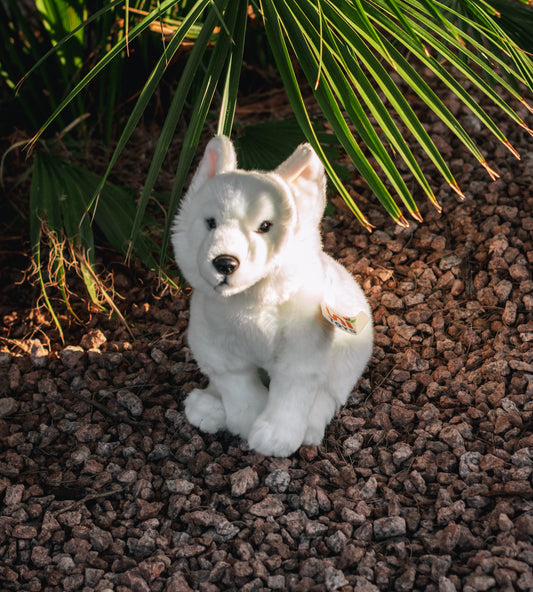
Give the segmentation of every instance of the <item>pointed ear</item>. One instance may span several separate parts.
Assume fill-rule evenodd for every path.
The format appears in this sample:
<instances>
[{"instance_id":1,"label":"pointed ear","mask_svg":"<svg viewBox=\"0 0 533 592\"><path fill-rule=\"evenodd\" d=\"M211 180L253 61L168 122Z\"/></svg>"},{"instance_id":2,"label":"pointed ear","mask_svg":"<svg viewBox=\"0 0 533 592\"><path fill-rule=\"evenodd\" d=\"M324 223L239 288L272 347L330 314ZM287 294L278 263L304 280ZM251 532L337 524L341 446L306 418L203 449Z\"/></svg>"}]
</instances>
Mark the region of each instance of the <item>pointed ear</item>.
<instances>
[{"instance_id":1,"label":"pointed ear","mask_svg":"<svg viewBox=\"0 0 533 592\"><path fill-rule=\"evenodd\" d=\"M319 223L324 211L326 203L326 180L323 164L310 144L306 143L299 146L290 157L281 164L274 172L280 176L289 186L292 190L299 218L302 223L315 226Z\"/></svg>"},{"instance_id":2,"label":"pointed ear","mask_svg":"<svg viewBox=\"0 0 533 592\"><path fill-rule=\"evenodd\" d=\"M324 169L322 163L309 143L299 145L291 156L280 165L278 167L275 172L281 176L287 183L291 183L295 181L301 176L307 179L320 179L324 174Z\"/></svg>"},{"instance_id":3,"label":"pointed ear","mask_svg":"<svg viewBox=\"0 0 533 592\"><path fill-rule=\"evenodd\" d=\"M235 170L237 165L236 158L236 154L231 140L228 137L220 135L211 139L207 145L203 156L190 184L190 188L193 192L197 190L209 179L218 174Z\"/></svg>"}]
</instances>

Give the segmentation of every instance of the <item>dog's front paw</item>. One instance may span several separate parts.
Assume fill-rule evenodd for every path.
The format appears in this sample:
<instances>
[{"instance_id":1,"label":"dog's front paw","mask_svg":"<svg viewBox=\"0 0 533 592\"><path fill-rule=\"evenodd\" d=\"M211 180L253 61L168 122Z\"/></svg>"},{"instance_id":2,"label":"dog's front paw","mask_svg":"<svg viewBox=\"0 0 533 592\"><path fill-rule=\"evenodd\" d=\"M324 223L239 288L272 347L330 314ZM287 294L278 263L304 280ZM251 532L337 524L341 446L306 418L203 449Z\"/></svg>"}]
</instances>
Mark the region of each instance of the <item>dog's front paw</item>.
<instances>
[{"instance_id":1,"label":"dog's front paw","mask_svg":"<svg viewBox=\"0 0 533 592\"><path fill-rule=\"evenodd\" d=\"M286 421L280 421L279 418L271 419L259 417L252 427L249 438L249 446L256 451L267 456L285 457L289 456L297 450L302 443L305 431L304 427L300 428L293 423Z\"/></svg>"},{"instance_id":2,"label":"dog's front paw","mask_svg":"<svg viewBox=\"0 0 533 592\"><path fill-rule=\"evenodd\" d=\"M325 428L321 425L309 425L305 433L302 444L306 445L315 446L319 446L323 440Z\"/></svg>"},{"instance_id":3,"label":"dog's front paw","mask_svg":"<svg viewBox=\"0 0 533 592\"><path fill-rule=\"evenodd\" d=\"M226 416L223 404L221 398L208 392L207 390L195 389L187 396L185 403L185 414L189 422L203 431L209 433L215 433L226 428Z\"/></svg>"}]
</instances>

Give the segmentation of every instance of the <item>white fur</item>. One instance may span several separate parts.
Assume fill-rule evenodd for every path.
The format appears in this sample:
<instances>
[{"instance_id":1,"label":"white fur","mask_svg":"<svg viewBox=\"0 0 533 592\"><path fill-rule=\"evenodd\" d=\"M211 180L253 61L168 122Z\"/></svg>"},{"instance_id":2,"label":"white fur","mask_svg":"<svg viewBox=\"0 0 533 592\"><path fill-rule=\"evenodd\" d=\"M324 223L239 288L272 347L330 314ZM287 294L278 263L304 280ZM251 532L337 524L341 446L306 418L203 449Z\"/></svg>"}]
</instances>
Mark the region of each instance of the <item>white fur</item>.
<instances>
[{"instance_id":1,"label":"white fur","mask_svg":"<svg viewBox=\"0 0 533 592\"><path fill-rule=\"evenodd\" d=\"M209 378L209 387L191 391L185 402L186 416L192 424L209 433L225 429L247 440L251 448L266 455L289 456L302 444L321 444L325 428L339 407L344 404L368 363L373 347L372 321L356 336L345 333L325 320L320 311L322 301L341 314L354 315L363 310L371 319L371 312L361 288L347 270L322 251L319 225L325 206L325 179L323 166L309 144L302 145L273 172L242 171L236 168L236 158L231 140L221 135L210 141L176 219L172 241L178 265L193 289L188 337L191 350L201 369ZM216 269L212 261L222 254L238 258L239 267L229 276ZM258 376L258 368L265 369L270 378L269 388L264 386ZM261 223L271 222L269 232L260 232Z\"/></svg>"}]
</instances>

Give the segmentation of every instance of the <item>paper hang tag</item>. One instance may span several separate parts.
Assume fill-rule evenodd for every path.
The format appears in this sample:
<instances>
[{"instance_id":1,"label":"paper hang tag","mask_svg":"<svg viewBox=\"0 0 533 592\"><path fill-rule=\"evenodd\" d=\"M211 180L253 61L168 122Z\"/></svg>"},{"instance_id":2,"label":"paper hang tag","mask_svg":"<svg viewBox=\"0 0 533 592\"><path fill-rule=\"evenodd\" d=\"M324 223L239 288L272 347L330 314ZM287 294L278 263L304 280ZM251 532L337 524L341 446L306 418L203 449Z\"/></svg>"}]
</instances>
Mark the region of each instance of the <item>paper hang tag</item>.
<instances>
[{"instance_id":1,"label":"paper hang tag","mask_svg":"<svg viewBox=\"0 0 533 592\"><path fill-rule=\"evenodd\" d=\"M324 303L321 303L321 310L324 317L331 323L338 328L348 333L355 335L359 334L369 322L369 317L365 312L361 311L352 317L347 317L336 312Z\"/></svg>"}]
</instances>

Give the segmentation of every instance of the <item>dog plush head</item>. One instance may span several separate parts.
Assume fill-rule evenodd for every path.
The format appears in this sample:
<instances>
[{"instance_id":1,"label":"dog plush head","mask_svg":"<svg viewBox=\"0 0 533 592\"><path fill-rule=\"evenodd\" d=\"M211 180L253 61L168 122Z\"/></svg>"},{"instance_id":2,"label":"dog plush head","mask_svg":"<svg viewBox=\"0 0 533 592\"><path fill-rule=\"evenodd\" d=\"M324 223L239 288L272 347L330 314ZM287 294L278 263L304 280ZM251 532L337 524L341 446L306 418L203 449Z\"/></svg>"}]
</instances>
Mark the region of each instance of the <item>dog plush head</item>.
<instances>
[{"instance_id":1,"label":"dog plush head","mask_svg":"<svg viewBox=\"0 0 533 592\"><path fill-rule=\"evenodd\" d=\"M275 171L267 173L238 170L232 141L223 136L217 136L209 142L176 219L172 240L177 262L183 274L193 288L226 297L242 292L269 275L276 269L295 236L318 234L318 226L325 204L324 174L322 165L310 146L302 145Z\"/></svg>"}]
</instances>

